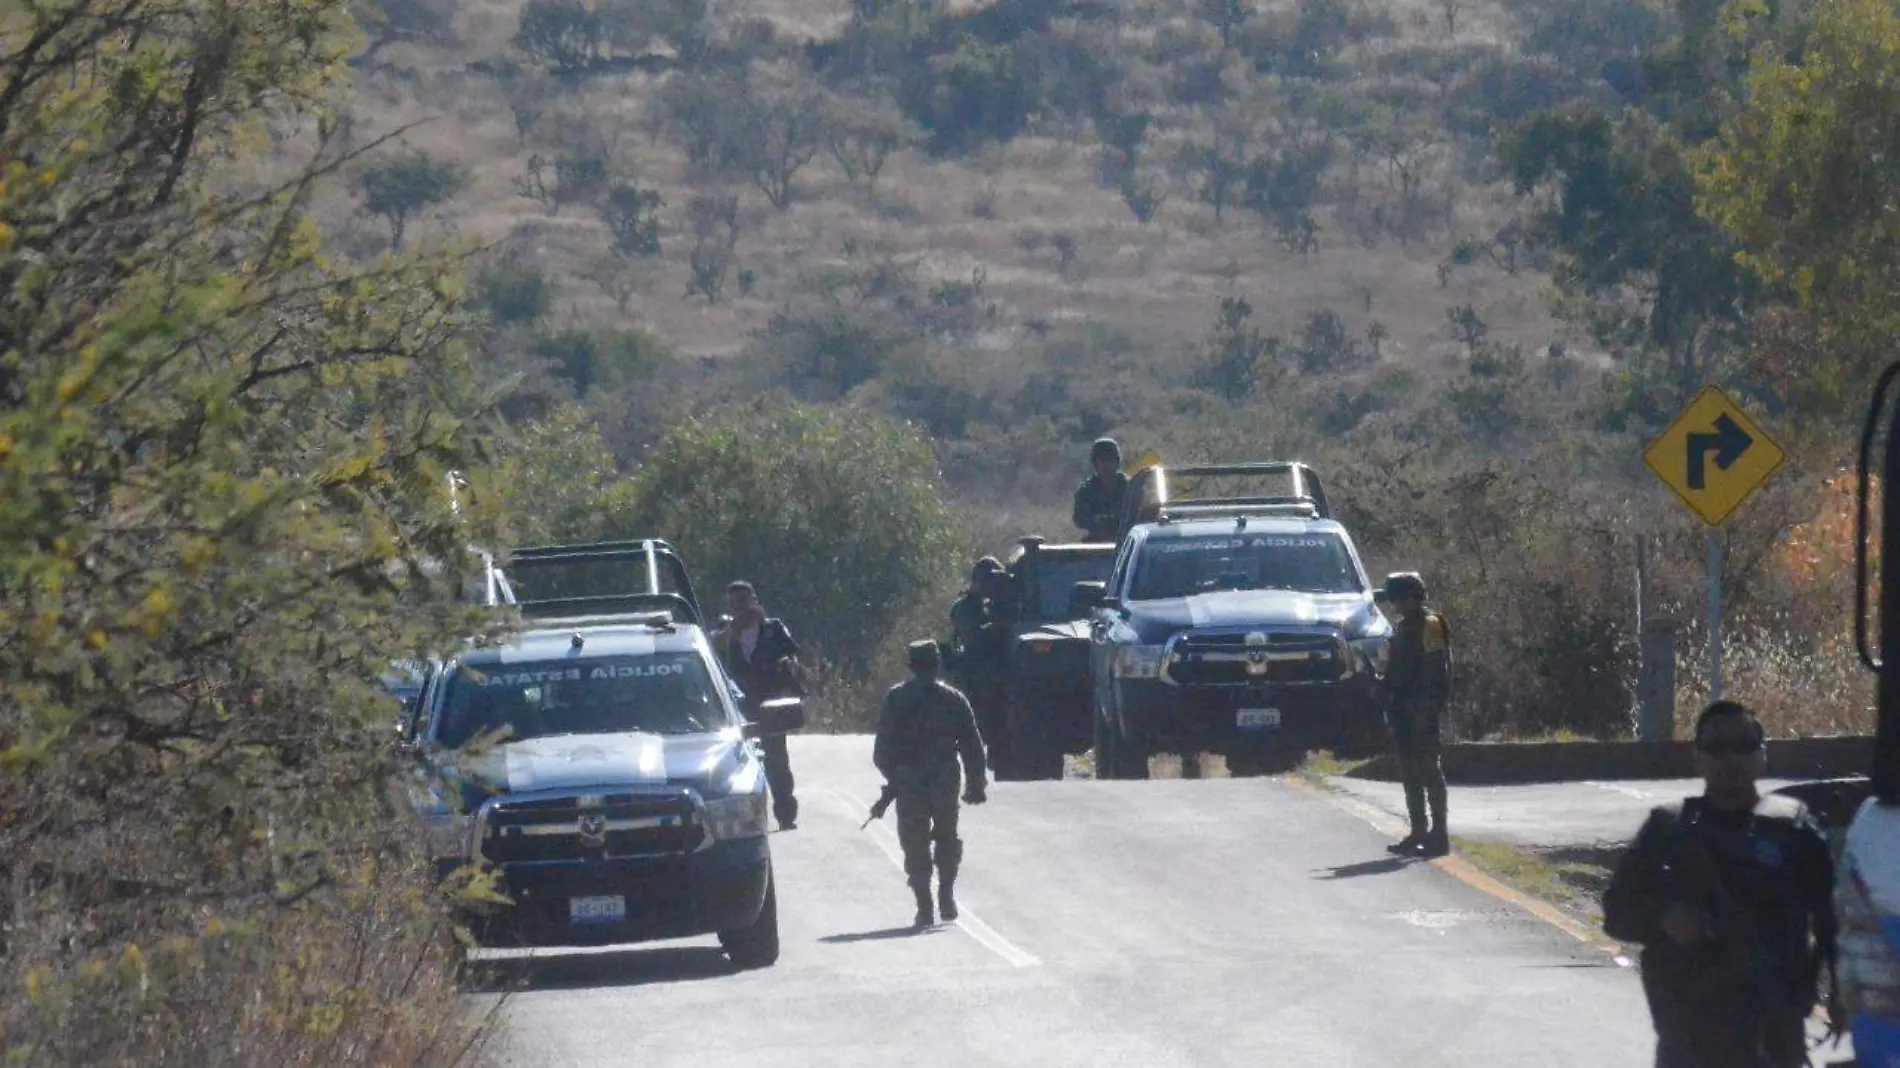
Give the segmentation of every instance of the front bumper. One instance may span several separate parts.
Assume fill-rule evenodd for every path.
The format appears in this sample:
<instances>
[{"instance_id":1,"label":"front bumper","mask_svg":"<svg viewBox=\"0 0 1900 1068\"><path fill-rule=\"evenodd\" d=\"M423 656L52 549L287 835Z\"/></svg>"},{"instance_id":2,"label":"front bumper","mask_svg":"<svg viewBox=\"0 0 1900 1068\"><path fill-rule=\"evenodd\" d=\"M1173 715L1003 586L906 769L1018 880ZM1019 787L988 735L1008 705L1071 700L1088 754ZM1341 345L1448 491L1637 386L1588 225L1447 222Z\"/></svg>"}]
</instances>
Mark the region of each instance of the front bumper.
<instances>
[{"instance_id":1,"label":"front bumper","mask_svg":"<svg viewBox=\"0 0 1900 1068\"><path fill-rule=\"evenodd\" d=\"M1256 686L1183 686L1142 679L1122 679L1115 681L1114 723L1123 740L1151 752L1223 752L1243 746L1338 750L1362 747L1367 739L1379 738L1384 728L1382 707L1374 678L1364 673L1333 682L1298 685L1267 684ZM1279 726L1243 727L1237 725L1242 709L1278 709Z\"/></svg>"},{"instance_id":2,"label":"front bumper","mask_svg":"<svg viewBox=\"0 0 1900 1068\"><path fill-rule=\"evenodd\" d=\"M618 944L700 936L744 928L756 921L764 904L772 867L766 837L718 842L696 853L659 857L631 857L507 864L499 866L503 891L515 902L512 907L474 919L482 943L493 946L580 946ZM573 898L621 895L625 901L624 922L574 922L569 915ZM438 862L439 876L459 865L459 861Z\"/></svg>"}]
</instances>

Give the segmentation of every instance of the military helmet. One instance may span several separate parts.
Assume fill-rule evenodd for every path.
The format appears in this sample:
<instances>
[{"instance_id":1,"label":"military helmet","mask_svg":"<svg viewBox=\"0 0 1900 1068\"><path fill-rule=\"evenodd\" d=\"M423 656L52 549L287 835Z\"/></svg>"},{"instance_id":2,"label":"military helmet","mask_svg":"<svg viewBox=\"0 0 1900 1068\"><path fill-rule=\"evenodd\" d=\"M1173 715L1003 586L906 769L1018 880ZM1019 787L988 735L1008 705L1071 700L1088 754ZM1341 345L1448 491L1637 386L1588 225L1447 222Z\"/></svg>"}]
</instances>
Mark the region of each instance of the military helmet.
<instances>
[{"instance_id":1,"label":"military helmet","mask_svg":"<svg viewBox=\"0 0 1900 1068\"><path fill-rule=\"evenodd\" d=\"M1379 593L1380 600L1392 600L1404 597L1415 597L1423 600L1426 596L1426 586L1421 576L1415 572L1396 572L1388 575Z\"/></svg>"},{"instance_id":2,"label":"military helmet","mask_svg":"<svg viewBox=\"0 0 1900 1068\"><path fill-rule=\"evenodd\" d=\"M1117 441L1110 437L1102 437L1093 442L1090 455L1092 461L1107 459L1119 462L1121 458L1121 451Z\"/></svg>"},{"instance_id":3,"label":"military helmet","mask_svg":"<svg viewBox=\"0 0 1900 1068\"><path fill-rule=\"evenodd\" d=\"M1005 570L1004 565L995 556L987 555L976 561L972 568L970 581L973 586L979 586L990 576L1003 574Z\"/></svg>"},{"instance_id":4,"label":"military helmet","mask_svg":"<svg viewBox=\"0 0 1900 1068\"><path fill-rule=\"evenodd\" d=\"M933 640L926 639L910 643L907 650L907 662L913 670L931 670L940 666L941 660L938 644Z\"/></svg>"}]
</instances>

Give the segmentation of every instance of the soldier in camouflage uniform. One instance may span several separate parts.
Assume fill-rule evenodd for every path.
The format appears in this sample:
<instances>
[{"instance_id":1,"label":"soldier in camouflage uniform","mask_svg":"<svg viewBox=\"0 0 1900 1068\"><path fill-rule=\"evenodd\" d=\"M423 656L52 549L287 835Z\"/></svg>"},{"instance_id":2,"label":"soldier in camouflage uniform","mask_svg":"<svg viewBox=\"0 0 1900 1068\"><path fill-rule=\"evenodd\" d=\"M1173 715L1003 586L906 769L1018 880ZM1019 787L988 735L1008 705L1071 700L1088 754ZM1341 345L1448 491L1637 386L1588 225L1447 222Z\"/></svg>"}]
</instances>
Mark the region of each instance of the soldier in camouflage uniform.
<instances>
[{"instance_id":1,"label":"soldier in camouflage uniform","mask_svg":"<svg viewBox=\"0 0 1900 1068\"><path fill-rule=\"evenodd\" d=\"M910 645L908 658L913 677L888 691L874 742L873 761L896 796L898 831L906 875L916 899L916 924L921 927L934 923L930 885L933 842L942 918L950 922L958 916L953 890L962 855L962 843L957 834L959 807L959 757L967 784L960 800L973 805L985 803L987 786L983 741L968 699L938 678L941 656L935 641L920 641Z\"/></svg>"},{"instance_id":2,"label":"soldier in camouflage uniform","mask_svg":"<svg viewBox=\"0 0 1900 1068\"><path fill-rule=\"evenodd\" d=\"M970 701L986 744L989 770L1000 780L1011 776L1011 758L1007 724L1007 660L1012 621L1007 572L1000 561L987 555L974 564L968 589L951 607L952 638L947 661L957 685Z\"/></svg>"},{"instance_id":3,"label":"soldier in camouflage uniform","mask_svg":"<svg viewBox=\"0 0 1900 1068\"><path fill-rule=\"evenodd\" d=\"M1425 606L1426 588L1421 576L1410 572L1389 575L1379 597L1394 606L1400 617L1390 643L1384 685L1390 699L1387 716L1401 768L1410 825L1410 835L1388 849L1395 854L1437 857L1450 853L1446 824L1447 788L1441 761L1441 724L1449 698L1451 667L1449 627L1441 616ZM1428 805L1431 823L1425 824Z\"/></svg>"},{"instance_id":4,"label":"soldier in camouflage uniform","mask_svg":"<svg viewBox=\"0 0 1900 1068\"><path fill-rule=\"evenodd\" d=\"M1104 437L1095 441L1091 448L1091 458L1094 474L1079 485L1074 494L1072 505L1072 520L1089 542L1118 542L1120 537L1121 514L1130 483L1128 476L1121 469L1121 454L1119 445L1114 439Z\"/></svg>"}]
</instances>

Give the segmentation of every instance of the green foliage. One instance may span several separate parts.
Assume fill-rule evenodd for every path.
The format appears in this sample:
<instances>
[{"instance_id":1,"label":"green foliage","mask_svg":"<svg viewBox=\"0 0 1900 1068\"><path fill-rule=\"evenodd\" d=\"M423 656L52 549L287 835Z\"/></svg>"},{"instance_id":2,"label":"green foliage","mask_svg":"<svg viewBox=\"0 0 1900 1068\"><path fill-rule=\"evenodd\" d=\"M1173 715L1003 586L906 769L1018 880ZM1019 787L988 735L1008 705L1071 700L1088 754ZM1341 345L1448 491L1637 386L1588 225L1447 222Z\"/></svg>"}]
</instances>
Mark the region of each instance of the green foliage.
<instances>
[{"instance_id":1,"label":"green foliage","mask_svg":"<svg viewBox=\"0 0 1900 1068\"><path fill-rule=\"evenodd\" d=\"M616 390L651 382L671 356L662 341L645 331L624 328L604 331L570 329L536 338L533 354L551 365L555 373L572 384L578 395L595 389Z\"/></svg>"},{"instance_id":2,"label":"green foliage","mask_svg":"<svg viewBox=\"0 0 1900 1068\"><path fill-rule=\"evenodd\" d=\"M1022 132L1041 101L1038 87L1030 81L1014 48L966 39L950 54L931 57L925 67L906 81L901 98L908 114L927 132L926 149L938 156L966 154L989 142L1011 140Z\"/></svg>"},{"instance_id":3,"label":"green foliage","mask_svg":"<svg viewBox=\"0 0 1900 1068\"><path fill-rule=\"evenodd\" d=\"M442 950L441 915L427 896L412 824L390 809L395 706L376 681L394 657L431 655L490 625L455 599L468 541L486 535L479 511L451 512L446 476L469 461L479 392L455 337L460 284L449 262L390 256L369 267L326 256L302 205L341 168L325 108L357 43L345 0L248 0L216 5L146 5L67 0L0 13L0 84L0 181L0 657L0 911L10 918L0 962L0 1028L11 1054L33 1065L230 1063L337 1063L384 1042L417 1052L414 1064L452 1064L463 1044ZM200 942L219 928L255 930L263 948L226 954ZM275 147L280 181L261 186L265 149Z\"/></svg>"},{"instance_id":4,"label":"green foliage","mask_svg":"<svg viewBox=\"0 0 1900 1068\"><path fill-rule=\"evenodd\" d=\"M437 159L423 152L409 152L397 157L367 164L358 175L358 190L365 210L386 220L391 227L393 247L402 248L408 221L421 210L453 198L466 188L471 178L471 170L465 165L454 161Z\"/></svg>"},{"instance_id":5,"label":"green foliage","mask_svg":"<svg viewBox=\"0 0 1900 1068\"><path fill-rule=\"evenodd\" d=\"M1891 338L1900 321L1900 222L1891 210L1900 176L1900 18L1891 5L1873 0L1837 0L1819 6L1804 52L1792 59L1768 45L1757 50L1748 78L1748 106L1697 154L1704 212L1742 246L1742 260L1813 318L1818 342L1794 375L1793 393L1808 406L1828 410L1859 403L1859 391L1873 367L1891 357Z\"/></svg>"},{"instance_id":6,"label":"green foliage","mask_svg":"<svg viewBox=\"0 0 1900 1068\"><path fill-rule=\"evenodd\" d=\"M1232 402L1242 402L1264 384L1270 387L1282 377L1284 370L1280 363L1284 347L1283 338L1263 334L1247 322L1253 314L1253 307L1241 297L1223 298L1206 344L1207 355L1195 382Z\"/></svg>"},{"instance_id":7,"label":"green foliage","mask_svg":"<svg viewBox=\"0 0 1900 1068\"><path fill-rule=\"evenodd\" d=\"M539 322L550 313L559 285L542 270L511 251L494 264L478 274L474 289L474 303L485 311L494 322L501 325L529 325Z\"/></svg>"},{"instance_id":8,"label":"green foliage","mask_svg":"<svg viewBox=\"0 0 1900 1068\"><path fill-rule=\"evenodd\" d=\"M512 42L515 48L531 61L546 67L558 75L569 78L589 73L601 58L607 43L608 24L600 12L582 0L528 0L521 13L519 26Z\"/></svg>"},{"instance_id":9,"label":"green foliage","mask_svg":"<svg viewBox=\"0 0 1900 1068\"><path fill-rule=\"evenodd\" d=\"M897 639L890 629L910 603L960 571L958 519L939 497L935 456L918 433L866 412L812 408L794 403L764 401L718 410L679 425L654 447L639 472L635 514L685 548L689 565L710 584L743 578L756 582L764 599L825 659L862 673L883 646Z\"/></svg>"},{"instance_id":10,"label":"green foliage","mask_svg":"<svg viewBox=\"0 0 1900 1068\"><path fill-rule=\"evenodd\" d=\"M500 462L468 472L474 497L496 501L495 510L505 525L502 535L507 545L558 544L654 536L655 531L640 527L640 515L633 507L634 488L601 426L602 418L577 405L564 405L551 410L546 417L525 423L499 442Z\"/></svg>"},{"instance_id":11,"label":"green foliage","mask_svg":"<svg viewBox=\"0 0 1900 1068\"><path fill-rule=\"evenodd\" d=\"M1721 347L1740 328L1752 288L1734 260L1736 249L1718 230L1695 214L1695 189L1682 143L1668 130L1639 111L1614 117L1588 109L1542 115L1522 126L1500 149L1519 193L1555 185L1556 203L1531 218L1535 235L1557 248L1556 281L1579 301L1573 315L1588 324L1599 341L1629 356L1661 356L1660 379L1687 397L1699 387ZM1644 295L1632 301L1626 294L1639 285Z\"/></svg>"}]
</instances>

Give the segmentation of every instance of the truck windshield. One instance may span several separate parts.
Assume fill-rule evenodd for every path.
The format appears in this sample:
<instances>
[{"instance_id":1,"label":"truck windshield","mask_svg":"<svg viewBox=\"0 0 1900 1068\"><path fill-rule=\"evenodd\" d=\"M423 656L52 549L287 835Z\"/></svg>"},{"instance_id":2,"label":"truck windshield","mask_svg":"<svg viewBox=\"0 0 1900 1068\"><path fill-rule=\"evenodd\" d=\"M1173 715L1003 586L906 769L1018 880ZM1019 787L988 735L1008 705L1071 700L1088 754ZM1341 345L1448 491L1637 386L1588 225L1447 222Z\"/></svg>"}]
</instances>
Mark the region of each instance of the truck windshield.
<instances>
[{"instance_id":1,"label":"truck windshield","mask_svg":"<svg viewBox=\"0 0 1900 1068\"><path fill-rule=\"evenodd\" d=\"M477 736L507 728L506 742L566 734L641 732L679 734L712 732L725 725L725 714L702 659L690 651L634 657L474 666L460 665L450 683L439 740L445 747L458 748Z\"/></svg>"},{"instance_id":2,"label":"truck windshield","mask_svg":"<svg viewBox=\"0 0 1900 1068\"><path fill-rule=\"evenodd\" d=\"M1364 589L1343 539L1331 533L1267 534L1242 533L1230 535L1153 539L1142 546L1130 599L1151 601L1225 590L1281 590L1317 593L1354 593Z\"/></svg>"}]
</instances>

